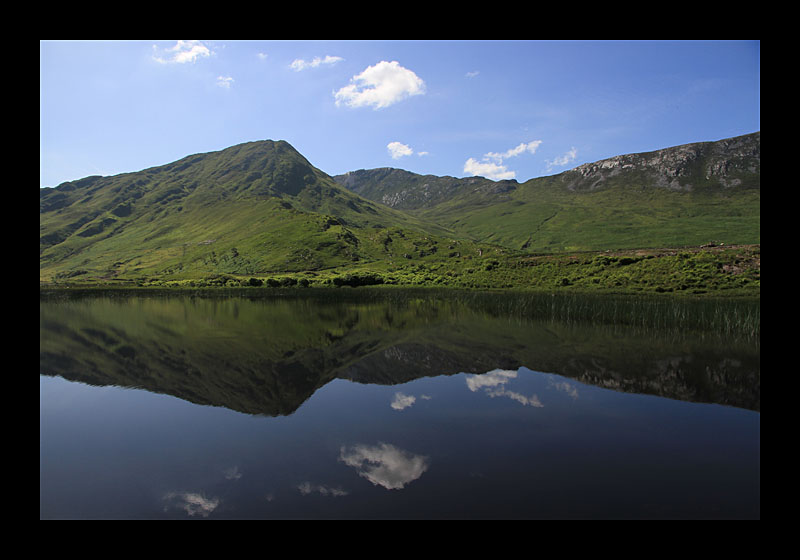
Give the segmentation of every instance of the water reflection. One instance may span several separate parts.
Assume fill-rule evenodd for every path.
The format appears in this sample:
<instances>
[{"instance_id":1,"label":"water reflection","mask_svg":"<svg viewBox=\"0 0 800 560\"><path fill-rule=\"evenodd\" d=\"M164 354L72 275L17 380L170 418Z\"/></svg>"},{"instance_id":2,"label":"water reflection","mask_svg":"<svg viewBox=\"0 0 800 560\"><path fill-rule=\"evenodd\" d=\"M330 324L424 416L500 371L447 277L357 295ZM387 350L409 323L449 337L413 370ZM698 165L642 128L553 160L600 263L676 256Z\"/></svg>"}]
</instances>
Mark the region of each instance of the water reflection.
<instances>
[{"instance_id":1,"label":"water reflection","mask_svg":"<svg viewBox=\"0 0 800 560\"><path fill-rule=\"evenodd\" d=\"M342 447L339 456L339 460L356 470L360 476L364 477L375 485L390 490L403 488L408 484L421 477L429 466L429 458L421 455L410 453L390 444L381 443L371 446L359 444L348 448Z\"/></svg>"},{"instance_id":2,"label":"water reflection","mask_svg":"<svg viewBox=\"0 0 800 560\"><path fill-rule=\"evenodd\" d=\"M206 497L199 493L185 492L170 492L164 498L165 505L164 510L176 509L185 511L191 517L197 516L202 517L208 517L219 505L219 499Z\"/></svg>"},{"instance_id":3,"label":"water reflection","mask_svg":"<svg viewBox=\"0 0 800 560\"><path fill-rule=\"evenodd\" d=\"M224 475L225 479L230 480L237 480L241 478L243 474L239 470L238 466L234 466L224 470Z\"/></svg>"},{"instance_id":4,"label":"water reflection","mask_svg":"<svg viewBox=\"0 0 800 560\"><path fill-rule=\"evenodd\" d=\"M482 390L490 397L507 397L526 406L532 406L540 409L543 405L536 394L526 396L518 392L512 391L506 388L506 384L511 380L516 378L518 374L517 371L499 370L494 370L483 375L475 375L467 377L466 382L470 390L474 392Z\"/></svg>"},{"instance_id":5,"label":"water reflection","mask_svg":"<svg viewBox=\"0 0 800 560\"><path fill-rule=\"evenodd\" d=\"M417 397L413 395L406 395L401 392L396 392L392 400L391 404L391 408L395 410L400 411L410 407L414 405L417 399ZM419 397L424 400L430 400L431 397L423 394Z\"/></svg>"},{"instance_id":6,"label":"water reflection","mask_svg":"<svg viewBox=\"0 0 800 560\"><path fill-rule=\"evenodd\" d=\"M684 330L661 332L617 325L586 324L492 312L457 301L416 299L357 301L269 300L133 297L40 301L40 518L294 519L391 518L758 518L760 514L760 371L758 343Z\"/></svg>"},{"instance_id":7,"label":"water reflection","mask_svg":"<svg viewBox=\"0 0 800 560\"><path fill-rule=\"evenodd\" d=\"M273 416L291 414L319 389L335 378L365 383L399 384L424 376L499 370L482 383L496 383L492 393L538 407L536 396L505 393L501 381L520 366L559 374L575 380L620 391L644 393L692 401L724 404L760 410L760 356L757 341L729 340L691 332L645 332L622 325L590 325L533 318L521 320L452 301L417 300L358 302L291 300L202 299L188 298L102 298L40 302L40 373L98 385L133 387L169 394L194 403L221 406L241 412ZM414 404L415 397L398 396L391 406L399 411Z\"/></svg>"},{"instance_id":8,"label":"water reflection","mask_svg":"<svg viewBox=\"0 0 800 560\"><path fill-rule=\"evenodd\" d=\"M297 487L301 495L307 495L317 493L323 496L339 497L346 496L350 493L341 489L318 484L313 484L306 480Z\"/></svg>"}]
</instances>

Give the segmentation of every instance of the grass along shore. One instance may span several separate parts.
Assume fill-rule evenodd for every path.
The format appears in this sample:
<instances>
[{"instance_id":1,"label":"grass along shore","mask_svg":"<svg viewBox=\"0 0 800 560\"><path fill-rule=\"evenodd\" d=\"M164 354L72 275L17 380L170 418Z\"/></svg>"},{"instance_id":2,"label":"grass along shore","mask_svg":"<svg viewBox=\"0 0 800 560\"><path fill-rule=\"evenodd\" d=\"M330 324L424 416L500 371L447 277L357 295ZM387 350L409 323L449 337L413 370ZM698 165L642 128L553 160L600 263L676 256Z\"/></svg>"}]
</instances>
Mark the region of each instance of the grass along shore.
<instances>
[{"instance_id":1,"label":"grass along shore","mask_svg":"<svg viewBox=\"0 0 800 560\"><path fill-rule=\"evenodd\" d=\"M294 272L281 271L244 274L210 271L200 275L182 277L174 275L119 278L56 277L50 282L40 282L40 288L101 287L182 288L245 288L252 289L379 286L435 287L484 290L508 290L576 293L637 294L663 294L760 296L760 245L729 246L709 244L697 247L541 254L514 253L500 249L476 255L435 255L418 258L414 255L371 262L357 262L345 267Z\"/></svg>"}]
</instances>

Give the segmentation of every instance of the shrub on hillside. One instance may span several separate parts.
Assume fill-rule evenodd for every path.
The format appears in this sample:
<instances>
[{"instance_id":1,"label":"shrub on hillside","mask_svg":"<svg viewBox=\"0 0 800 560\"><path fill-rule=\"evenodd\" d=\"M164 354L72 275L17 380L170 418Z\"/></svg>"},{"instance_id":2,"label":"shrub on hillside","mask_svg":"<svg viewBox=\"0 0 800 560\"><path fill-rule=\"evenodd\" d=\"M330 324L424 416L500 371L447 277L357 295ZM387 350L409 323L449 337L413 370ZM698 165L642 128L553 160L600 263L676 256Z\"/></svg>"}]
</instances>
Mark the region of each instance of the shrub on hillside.
<instances>
[{"instance_id":1,"label":"shrub on hillside","mask_svg":"<svg viewBox=\"0 0 800 560\"><path fill-rule=\"evenodd\" d=\"M367 273L352 273L341 276L334 277L332 280L335 286L349 286L353 287L369 285L384 284L384 278L378 274L366 272Z\"/></svg>"}]
</instances>

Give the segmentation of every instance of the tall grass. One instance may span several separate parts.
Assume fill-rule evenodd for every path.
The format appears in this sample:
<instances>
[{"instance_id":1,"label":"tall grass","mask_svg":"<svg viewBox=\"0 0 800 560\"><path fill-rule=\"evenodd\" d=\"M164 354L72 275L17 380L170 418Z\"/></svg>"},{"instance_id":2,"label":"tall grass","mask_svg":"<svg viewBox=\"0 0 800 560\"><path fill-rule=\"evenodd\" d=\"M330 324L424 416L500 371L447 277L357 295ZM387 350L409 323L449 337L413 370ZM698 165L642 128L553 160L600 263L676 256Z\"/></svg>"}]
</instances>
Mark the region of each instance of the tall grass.
<instances>
[{"instance_id":1,"label":"tall grass","mask_svg":"<svg viewBox=\"0 0 800 560\"><path fill-rule=\"evenodd\" d=\"M534 319L547 320L569 323L585 323L617 325L655 331L666 331L740 337L751 339L760 339L760 298L683 298L570 294L491 294L473 293L464 296L464 301L506 314Z\"/></svg>"},{"instance_id":2,"label":"tall grass","mask_svg":"<svg viewBox=\"0 0 800 560\"><path fill-rule=\"evenodd\" d=\"M362 287L357 289L345 288L281 289L258 290L229 288L181 290L171 289L125 289L40 290L41 297L90 297L100 295L116 297L203 297L294 298L311 299L320 303L370 303L386 302L403 305L413 301L446 302L464 306L494 316L502 316L519 320L543 320L564 323L579 323L613 325L646 331L701 336L741 337L757 343L760 338L760 298L730 298L610 295L600 294L594 295L570 293L497 292L474 290L460 290L449 288Z\"/></svg>"}]
</instances>

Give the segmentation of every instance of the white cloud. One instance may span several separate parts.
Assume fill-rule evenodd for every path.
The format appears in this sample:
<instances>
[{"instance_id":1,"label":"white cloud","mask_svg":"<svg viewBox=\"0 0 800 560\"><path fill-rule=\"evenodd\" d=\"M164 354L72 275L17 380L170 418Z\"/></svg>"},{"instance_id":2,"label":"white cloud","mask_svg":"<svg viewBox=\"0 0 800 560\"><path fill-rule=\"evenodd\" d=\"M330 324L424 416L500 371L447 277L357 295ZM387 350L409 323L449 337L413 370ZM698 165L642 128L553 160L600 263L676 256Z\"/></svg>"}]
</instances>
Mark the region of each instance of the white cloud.
<instances>
[{"instance_id":1,"label":"white cloud","mask_svg":"<svg viewBox=\"0 0 800 560\"><path fill-rule=\"evenodd\" d=\"M321 65L327 65L334 64L340 61L345 60L342 57L326 55L324 58L316 57L309 62L302 59L296 59L290 64L290 68L296 71L300 71L309 68L315 68Z\"/></svg>"},{"instance_id":2,"label":"white cloud","mask_svg":"<svg viewBox=\"0 0 800 560\"><path fill-rule=\"evenodd\" d=\"M162 55L158 53L159 50L157 46L153 45L154 53L153 58L157 61L163 64L168 64L173 63L184 64L190 62L194 62L199 58L210 57L214 53L209 48L200 41L194 40L178 40L175 46L165 50Z\"/></svg>"},{"instance_id":3,"label":"white cloud","mask_svg":"<svg viewBox=\"0 0 800 560\"><path fill-rule=\"evenodd\" d=\"M465 77L469 78L473 78L479 75L479 71L470 71L465 74Z\"/></svg>"},{"instance_id":4,"label":"white cloud","mask_svg":"<svg viewBox=\"0 0 800 560\"><path fill-rule=\"evenodd\" d=\"M391 404L391 407L396 410L402 410L411 406L416 402L416 397L404 394L400 392L396 392L393 400Z\"/></svg>"},{"instance_id":5,"label":"white cloud","mask_svg":"<svg viewBox=\"0 0 800 560\"><path fill-rule=\"evenodd\" d=\"M376 446L356 445L348 449L343 446L340 450L339 460L347 465L355 468L358 474L374 484L389 489L402 489L407 484L421 477L430 465L427 457L413 454L386 443L381 443Z\"/></svg>"},{"instance_id":6,"label":"white cloud","mask_svg":"<svg viewBox=\"0 0 800 560\"><path fill-rule=\"evenodd\" d=\"M259 52L258 54L257 52L257 56L260 60L264 60L268 58L268 54Z\"/></svg>"},{"instance_id":7,"label":"white cloud","mask_svg":"<svg viewBox=\"0 0 800 560\"><path fill-rule=\"evenodd\" d=\"M522 143L515 147L510 149L503 153L489 152L483 157L493 159L497 161L501 161L508 158L517 156L525 152L534 153L542 142L541 140L537 140L527 143Z\"/></svg>"},{"instance_id":8,"label":"white cloud","mask_svg":"<svg viewBox=\"0 0 800 560\"><path fill-rule=\"evenodd\" d=\"M493 180L499 180L512 179L516 177L516 172L507 170L506 166L490 162L480 162L470 157L464 165L464 172L474 176L478 175Z\"/></svg>"},{"instance_id":9,"label":"white cloud","mask_svg":"<svg viewBox=\"0 0 800 560\"><path fill-rule=\"evenodd\" d=\"M502 163L505 159L518 156L524 153L535 153L538 148L542 143L542 140L536 140L526 143L521 143L517 146L501 153L497 152L490 152L484 155L481 162L470 157L464 165L464 172L474 175L479 175L494 180L499 180L514 179L517 173L509 169Z\"/></svg>"},{"instance_id":10,"label":"white cloud","mask_svg":"<svg viewBox=\"0 0 800 560\"><path fill-rule=\"evenodd\" d=\"M506 397L516 401L526 406L531 406L537 408L541 408L544 406L535 394L528 397L518 392L507 390L505 385L512 380L517 378L518 372L511 370L501 370L497 369L481 375L471 375L466 378L466 382L469 389L473 392L483 389L486 394L491 397Z\"/></svg>"},{"instance_id":11,"label":"white cloud","mask_svg":"<svg viewBox=\"0 0 800 560\"><path fill-rule=\"evenodd\" d=\"M217 78L216 85L223 88L228 89L230 89L231 85L232 84L234 80L232 77L218 76Z\"/></svg>"},{"instance_id":12,"label":"white cloud","mask_svg":"<svg viewBox=\"0 0 800 560\"><path fill-rule=\"evenodd\" d=\"M517 371L509 370L501 370L493 370L485 374L477 375L471 375L466 378L466 382L469 389L473 392L483 388L493 388L503 385L512 379L517 378Z\"/></svg>"},{"instance_id":13,"label":"white cloud","mask_svg":"<svg viewBox=\"0 0 800 560\"><path fill-rule=\"evenodd\" d=\"M575 160L577 156L577 149L573 146L567 153L562 156L555 158L551 161L547 161L547 168L550 169L557 166L563 166L567 165Z\"/></svg>"},{"instance_id":14,"label":"white cloud","mask_svg":"<svg viewBox=\"0 0 800 560\"><path fill-rule=\"evenodd\" d=\"M409 156L415 153L411 147L400 142L395 141L387 144L387 149L390 155L394 159L398 159L405 156ZM425 151L420 151L416 152L416 156L424 156L429 155L429 152Z\"/></svg>"},{"instance_id":15,"label":"white cloud","mask_svg":"<svg viewBox=\"0 0 800 560\"><path fill-rule=\"evenodd\" d=\"M410 96L425 94L425 83L414 72L399 65L397 61L382 61L367 68L361 73L353 77L350 84L334 92L336 105L344 104L350 107L372 106L376 109L385 108Z\"/></svg>"},{"instance_id":16,"label":"white cloud","mask_svg":"<svg viewBox=\"0 0 800 560\"><path fill-rule=\"evenodd\" d=\"M190 516L199 515L203 517L207 517L219 506L220 500L217 498L208 498L199 493L183 492L170 492L163 498L167 503L165 510L171 507L182 509Z\"/></svg>"},{"instance_id":17,"label":"white cloud","mask_svg":"<svg viewBox=\"0 0 800 560\"><path fill-rule=\"evenodd\" d=\"M399 159L400 157L412 155L413 151L410 147L406 145L396 141L395 141L388 144L387 147L389 153L393 159Z\"/></svg>"}]
</instances>

